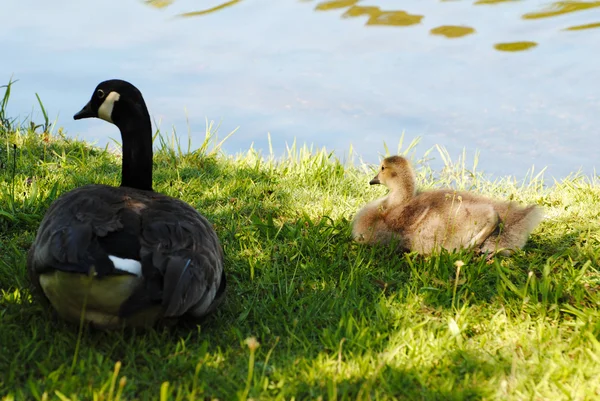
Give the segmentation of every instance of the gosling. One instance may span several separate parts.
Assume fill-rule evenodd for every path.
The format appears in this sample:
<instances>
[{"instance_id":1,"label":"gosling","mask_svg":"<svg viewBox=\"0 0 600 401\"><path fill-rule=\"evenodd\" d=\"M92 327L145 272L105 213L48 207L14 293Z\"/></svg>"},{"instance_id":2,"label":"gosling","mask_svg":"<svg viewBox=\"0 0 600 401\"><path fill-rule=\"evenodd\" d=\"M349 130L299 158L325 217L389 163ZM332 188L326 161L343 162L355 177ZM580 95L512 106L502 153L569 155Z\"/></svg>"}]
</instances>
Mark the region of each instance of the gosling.
<instances>
[{"instance_id":1,"label":"gosling","mask_svg":"<svg viewBox=\"0 0 600 401\"><path fill-rule=\"evenodd\" d=\"M368 203L356 215L353 221L352 234L354 240L360 243L371 244L395 244L401 249L427 255L439 252L443 249L454 251L461 249L474 249L488 255L488 259L497 254L508 256L525 245L530 234L543 218L543 210L535 205L522 206L515 202L507 202L495 200L467 192L446 189L418 192L416 188L416 180L414 171L407 159L400 156L392 156L383 160L377 175L370 181L371 185L380 184L385 185L390 191L387 196Z\"/></svg>"}]
</instances>

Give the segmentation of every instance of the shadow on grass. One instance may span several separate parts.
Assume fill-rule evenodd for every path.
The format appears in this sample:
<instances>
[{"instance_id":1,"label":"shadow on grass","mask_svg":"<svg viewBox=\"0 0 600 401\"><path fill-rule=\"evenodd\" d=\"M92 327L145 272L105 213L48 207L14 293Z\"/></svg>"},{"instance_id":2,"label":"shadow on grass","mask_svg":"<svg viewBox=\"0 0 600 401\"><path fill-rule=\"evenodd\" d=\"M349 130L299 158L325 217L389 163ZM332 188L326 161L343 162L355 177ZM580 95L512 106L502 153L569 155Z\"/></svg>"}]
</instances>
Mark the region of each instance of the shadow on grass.
<instances>
[{"instance_id":1,"label":"shadow on grass","mask_svg":"<svg viewBox=\"0 0 600 401\"><path fill-rule=\"evenodd\" d=\"M187 391L196 378L205 394L230 400L247 382L248 352L243 340L254 335L262 345L257 355L256 376L251 380L250 395L270 394L301 399L336 393L340 398L383 393L409 399L480 399L491 395L490 377L507 372L508 362L489 360L477 352L449 347L432 351L440 360L416 365L400 354L380 365L379 356L389 353L402 329L411 329L400 339L408 344L419 329L446 336L448 329L441 321L467 305L482 306L494 302L519 312L528 298L538 301L542 308L565 302L578 307L594 301L585 286L584 263L579 262L597 254L597 248L583 243L583 227L553 238L534 236L524 252L489 265L482 259L465 252L424 258L411 254L400 254L385 248L359 246L350 240L350 223L342 218L310 217L301 210L292 210L293 194L281 181L281 174L250 163L223 162L213 157L187 157L174 164L169 158L156 155L155 190L185 200L207 216L214 224L225 249L229 289L224 306L198 326L142 331L125 330L107 333L84 329L77 356L78 328L52 318L49 312L29 300L25 276L25 255L45 210L57 195L82 184L99 181L117 185L119 167L106 153L86 154L86 148L71 149L67 146L63 149L79 161L75 163L55 154L45 167L22 167L16 192L25 194L18 205L3 192L0 207L28 213L28 219L17 213L3 227L0 272L2 288L0 344L16 344L10 352L0 352L0 371L10 372L0 383L0 393L11 391L26 398L40 398L42 391L68 391L89 394L104 381L118 359L123 363L122 373L130 378L124 394L141 398L155 398L161 383L169 381L173 389ZM61 182L56 194L41 191L30 204L25 201L32 196L26 179L31 176L39 178L40 185ZM339 375L331 372L339 351L343 362ZM319 176L318 185L326 188L327 171ZM455 262L465 263L458 274ZM59 170L69 174L53 176Z\"/></svg>"},{"instance_id":2,"label":"shadow on grass","mask_svg":"<svg viewBox=\"0 0 600 401\"><path fill-rule=\"evenodd\" d=\"M490 398L497 390L487 381L493 377L502 374L509 374L511 365L509 361L500 361L485 359L477 352L460 350L450 352L440 360L432 363L415 366L409 363L410 368L389 365L380 365L381 371L375 380L371 380L363 378L345 379L335 383L337 388L337 396L343 399L354 399L358 395L363 395L362 400L375 396L373 389L381 389L386 394L397 399L424 400L477 400ZM360 391L355 391L358 386ZM318 394L310 394L314 397Z\"/></svg>"}]
</instances>

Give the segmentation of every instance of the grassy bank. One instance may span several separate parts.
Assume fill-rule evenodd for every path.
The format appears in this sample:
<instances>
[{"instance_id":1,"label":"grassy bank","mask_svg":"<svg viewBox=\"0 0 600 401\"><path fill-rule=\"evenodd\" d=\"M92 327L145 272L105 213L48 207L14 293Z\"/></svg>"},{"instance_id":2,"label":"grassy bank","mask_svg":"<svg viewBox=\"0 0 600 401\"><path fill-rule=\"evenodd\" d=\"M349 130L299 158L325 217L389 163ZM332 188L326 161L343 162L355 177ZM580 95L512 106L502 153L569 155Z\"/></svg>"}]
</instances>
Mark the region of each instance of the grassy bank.
<instances>
[{"instance_id":1,"label":"grassy bank","mask_svg":"<svg viewBox=\"0 0 600 401\"><path fill-rule=\"evenodd\" d=\"M423 160L418 164L421 187L448 185L505 198L544 205L547 218L535 231L525 249L511 258L498 259L491 265L468 253L421 258L411 254L398 255L384 249L361 247L351 242L349 219L362 204L384 193L384 188L368 186L374 170L346 165L324 151L291 150L285 158L276 161L252 151L232 158L208 146L192 153L180 152L176 144L156 139L155 189L189 202L213 221L226 250L229 291L226 304L200 327L159 331L100 333L51 320L48 313L30 300L25 271L25 255L45 210L58 195L86 183L119 184L120 161L115 154L63 136L61 132L42 132L50 126L20 128L6 122L0 133L0 392L5 399L108 400L159 399L163 400L238 399L290 400L395 399L451 400L478 399L592 400L600 398L600 181L576 176L560 182L544 183L541 177L531 177L522 184L506 179L491 182L462 164L447 162L444 171L432 171ZM465 262L459 272L454 262Z\"/></svg>"}]
</instances>

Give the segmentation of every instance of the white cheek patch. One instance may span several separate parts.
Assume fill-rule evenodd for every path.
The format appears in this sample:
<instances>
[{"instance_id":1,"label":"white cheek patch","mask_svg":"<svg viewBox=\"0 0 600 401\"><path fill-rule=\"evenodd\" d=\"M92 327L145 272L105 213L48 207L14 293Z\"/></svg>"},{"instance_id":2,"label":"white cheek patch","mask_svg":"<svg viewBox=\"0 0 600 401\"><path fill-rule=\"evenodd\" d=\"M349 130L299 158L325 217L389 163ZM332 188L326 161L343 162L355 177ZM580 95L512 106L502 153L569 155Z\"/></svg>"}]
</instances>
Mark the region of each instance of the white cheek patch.
<instances>
[{"instance_id":1,"label":"white cheek patch","mask_svg":"<svg viewBox=\"0 0 600 401\"><path fill-rule=\"evenodd\" d=\"M108 255L109 259L113 262L114 267L119 270L128 272L137 276L141 276L142 274L141 264L139 261L131 259L125 259L117 257L112 255Z\"/></svg>"},{"instance_id":2,"label":"white cheek patch","mask_svg":"<svg viewBox=\"0 0 600 401\"><path fill-rule=\"evenodd\" d=\"M111 91L106 97L102 104L100 106L98 110L98 117L108 122L113 123L112 118L112 114L114 106L114 103L120 99L120 94L117 92Z\"/></svg>"}]
</instances>

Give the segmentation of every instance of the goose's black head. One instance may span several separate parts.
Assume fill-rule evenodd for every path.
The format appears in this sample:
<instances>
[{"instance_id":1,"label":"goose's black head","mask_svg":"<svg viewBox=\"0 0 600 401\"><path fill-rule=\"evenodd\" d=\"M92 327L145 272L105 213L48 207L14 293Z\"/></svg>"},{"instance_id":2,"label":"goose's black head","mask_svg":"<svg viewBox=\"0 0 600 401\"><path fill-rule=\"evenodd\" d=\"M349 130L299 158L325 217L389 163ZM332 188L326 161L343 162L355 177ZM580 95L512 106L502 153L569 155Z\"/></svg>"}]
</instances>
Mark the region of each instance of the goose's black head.
<instances>
[{"instance_id":1,"label":"goose's black head","mask_svg":"<svg viewBox=\"0 0 600 401\"><path fill-rule=\"evenodd\" d=\"M153 162L152 139L152 134L150 118L145 102L139 90L130 83L122 80L112 79L100 83L95 89L90 100L79 112L74 115L74 120L96 117L114 124L120 129L122 140L122 175L121 186L145 190L152 190L152 166Z\"/></svg>"},{"instance_id":2,"label":"goose's black head","mask_svg":"<svg viewBox=\"0 0 600 401\"><path fill-rule=\"evenodd\" d=\"M137 121L149 119L148 112L142 95L138 89L130 83L124 80L112 79L100 83L95 89L89 102L79 112L74 115L75 120L94 117L99 118L114 124L120 128L124 128Z\"/></svg>"}]
</instances>

